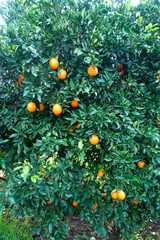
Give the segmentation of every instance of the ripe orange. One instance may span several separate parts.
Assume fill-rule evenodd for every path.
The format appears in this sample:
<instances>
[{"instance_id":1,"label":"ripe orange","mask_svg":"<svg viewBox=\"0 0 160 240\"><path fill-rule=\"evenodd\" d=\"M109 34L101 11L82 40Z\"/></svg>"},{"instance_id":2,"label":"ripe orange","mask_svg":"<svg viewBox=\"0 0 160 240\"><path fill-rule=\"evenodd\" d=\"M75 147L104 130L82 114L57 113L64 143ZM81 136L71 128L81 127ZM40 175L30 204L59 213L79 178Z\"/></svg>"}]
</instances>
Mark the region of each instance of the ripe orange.
<instances>
[{"instance_id":1,"label":"ripe orange","mask_svg":"<svg viewBox=\"0 0 160 240\"><path fill-rule=\"evenodd\" d=\"M29 112L34 112L36 109L36 104L34 102L30 102L29 104L28 102L27 109Z\"/></svg>"},{"instance_id":2,"label":"ripe orange","mask_svg":"<svg viewBox=\"0 0 160 240\"><path fill-rule=\"evenodd\" d=\"M126 193L125 195L124 191L120 190L117 195L117 196L120 200L124 200L126 197Z\"/></svg>"},{"instance_id":3,"label":"ripe orange","mask_svg":"<svg viewBox=\"0 0 160 240\"><path fill-rule=\"evenodd\" d=\"M59 116L61 114L62 110L62 109L61 105L57 104L56 103L53 107L53 109L52 109L54 114L57 116Z\"/></svg>"},{"instance_id":4,"label":"ripe orange","mask_svg":"<svg viewBox=\"0 0 160 240\"><path fill-rule=\"evenodd\" d=\"M138 202L140 201L135 201L134 199L133 203L136 204L140 203Z\"/></svg>"},{"instance_id":5,"label":"ripe orange","mask_svg":"<svg viewBox=\"0 0 160 240\"><path fill-rule=\"evenodd\" d=\"M131 85L134 87L135 87L135 84Z\"/></svg>"},{"instance_id":6,"label":"ripe orange","mask_svg":"<svg viewBox=\"0 0 160 240\"><path fill-rule=\"evenodd\" d=\"M136 103L140 105L141 105L141 102Z\"/></svg>"},{"instance_id":7,"label":"ripe orange","mask_svg":"<svg viewBox=\"0 0 160 240\"><path fill-rule=\"evenodd\" d=\"M96 209L98 206L98 204L96 203L93 208L93 210L97 210Z\"/></svg>"},{"instance_id":8,"label":"ripe orange","mask_svg":"<svg viewBox=\"0 0 160 240\"><path fill-rule=\"evenodd\" d=\"M117 66L117 70L120 71L124 70L123 69L123 65L121 64Z\"/></svg>"},{"instance_id":9,"label":"ripe orange","mask_svg":"<svg viewBox=\"0 0 160 240\"><path fill-rule=\"evenodd\" d=\"M154 124L159 125L160 125L160 122Z\"/></svg>"},{"instance_id":10,"label":"ripe orange","mask_svg":"<svg viewBox=\"0 0 160 240\"><path fill-rule=\"evenodd\" d=\"M122 82L126 83L125 79L124 81L123 79Z\"/></svg>"},{"instance_id":11,"label":"ripe orange","mask_svg":"<svg viewBox=\"0 0 160 240\"><path fill-rule=\"evenodd\" d=\"M116 190L114 190L111 192L111 196L113 199L117 199L118 198Z\"/></svg>"},{"instance_id":12,"label":"ripe orange","mask_svg":"<svg viewBox=\"0 0 160 240\"><path fill-rule=\"evenodd\" d=\"M63 69L61 69L59 73L58 71L57 74L60 80L64 80L67 76L67 72Z\"/></svg>"},{"instance_id":13,"label":"ripe orange","mask_svg":"<svg viewBox=\"0 0 160 240\"><path fill-rule=\"evenodd\" d=\"M88 69L88 74L91 76L96 76L98 73L98 68L92 64Z\"/></svg>"},{"instance_id":14,"label":"ripe orange","mask_svg":"<svg viewBox=\"0 0 160 240\"><path fill-rule=\"evenodd\" d=\"M49 205L53 202L48 201L47 200L47 204Z\"/></svg>"},{"instance_id":15,"label":"ripe orange","mask_svg":"<svg viewBox=\"0 0 160 240\"><path fill-rule=\"evenodd\" d=\"M37 156L37 160L41 159L40 158L40 156Z\"/></svg>"},{"instance_id":16,"label":"ripe orange","mask_svg":"<svg viewBox=\"0 0 160 240\"><path fill-rule=\"evenodd\" d=\"M74 100L71 101L71 106L75 108L78 107L78 101Z\"/></svg>"},{"instance_id":17,"label":"ripe orange","mask_svg":"<svg viewBox=\"0 0 160 240\"><path fill-rule=\"evenodd\" d=\"M103 177L104 173L103 175L103 171L98 171L98 176L99 178Z\"/></svg>"},{"instance_id":18,"label":"ripe orange","mask_svg":"<svg viewBox=\"0 0 160 240\"><path fill-rule=\"evenodd\" d=\"M158 76L159 80L160 78L160 73Z\"/></svg>"},{"instance_id":19,"label":"ripe orange","mask_svg":"<svg viewBox=\"0 0 160 240\"><path fill-rule=\"evenodd\" d=\"M122 70L120 73L120 76L124 76L125 74L124 70L123 72Z\"/></svg>"},{"instance_id":20,"label":"ripe orange","mask_svg":"<svg viewBox=\"0 0 160 240\"><path fill-rule=\"evenodd\" d=\"M110 84L108 90L110 91L112 87Z\"/></svg>"},{"instance_id":21,"label":"ripe orange","mask_svg":"<svg viewBox=\"0 0 160 240\"><path fill-rule=\"evenodd\" d=\"M72 205L76 207L77 205L78 207L78 204L75 200L74 202L73 200Z\"/></svg>"},{"instance_id":22,"label":"ripe orange","mask_svg":"<svg viewBox=\"0 0 160 240\"><path fill-rule=\"evenodd\" d=\"M40 108L38 110L42 112L43 110L44 112L44 105L43 104L39 104Z\"/></svg>"},{"instance_id":23,"label":"ripe orange","mask_svg":"<svg viewBox=\"0 0 160 240\"><path fill-rule=\"evenodd\" d=\"M19 101L15 101L14 104L17 104L18 102Z\"/></svg>"},{"instance_id":24,"label":"ripe orange","mask_svg":"<svg viewBox=\"0 0 160 240\"><path fill-rule=\"evenodd\" d=\"M78 125L75 125L75 128L80 128L80 124L78 122Z\"/></svg>"},{"instance_id":25,"label":"ripe orange","mask_svg":"<svg viewBox=\"0 0 160 240\"><path fill-rule=\"evenodd\" d=\"M89 139L89 141L92 145L96 145L99 141L99 139L97 135L93 134L92 136L93 137Z\"/></svg>"},{"instance_id":26,"label":"ripe orange","mask_svg":"<svg viewBox=\"0 0 160 240\"><path fill-rule=\"evenodd\" d=\"M20 75L19 78L19 82L21 82L22 84L23 80L23 75Z\"/></svg>"},{"instance_id":27,"label":"ripe orange","mask_svg":"<svg viewBox=\"0 0 160 240\"><path fill-rule=\"evenodd\" d=\"M145 164L145 162L141 161L139 161L138 164L139 168L143 168L143 167Z\"/></svg>"},{"instance_id":28,"label":"ripe orange","mask_svg":"<svg viewBox=\"0 0 160 240\"><path fill-rule=\"evenodd\" d=\"M57 59L56 58L52 58L49 62L51 69L55 70L59 67L59 63Z\"/></svg>"},{"instance_id":29,"label":"ripe orange","mask_svg":"<svg viewBox=\"0 0 160 240\"><path fill-rule=\"evenodd\" d=\"M160 118L156 119L159 121L160 121Z\"/></svg>"},{"instance_id":30,"label":"ripe orange","mask_svg":"<svg viewBox=\"0 0 160 240\"><path fill-rule=\"evenodd\" d=\"M44 230L47 230L47 227L43 227Z\"/></svg>"},{"instance_id":31,"label":"ripe orange","mask_svg":"<svg viewBox=\"0 0 160 240\"><path fill-rule=\"evenodd\" d=\"M75 131L70 128L70 125L66 128L69 129L68 131L71 132ZM70 128L70 129L69 128Z\"/></svg>"}]
</instances>

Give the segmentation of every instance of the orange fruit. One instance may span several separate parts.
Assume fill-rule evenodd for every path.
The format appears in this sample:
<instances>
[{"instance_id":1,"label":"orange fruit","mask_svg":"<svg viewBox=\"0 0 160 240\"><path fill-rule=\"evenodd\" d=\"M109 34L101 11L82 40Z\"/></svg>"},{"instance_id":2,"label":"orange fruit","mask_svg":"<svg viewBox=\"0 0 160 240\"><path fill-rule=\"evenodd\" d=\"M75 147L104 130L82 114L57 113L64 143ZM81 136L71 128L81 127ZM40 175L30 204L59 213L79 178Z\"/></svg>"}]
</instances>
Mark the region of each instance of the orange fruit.
<instances>
[{"instance_id":1,"label":"orange fruit","mask_svg":"<svg viewBox=\"0 0 160 240\"><path fill-rule=\"evenodd\" d=\"M120 76L124 76L125 74L124 70L123 72L122 70L120 73Z\"/></svg>"},{"instance_id":2,"label":"orange fruit","mask_svg":"<svg viewBox=\"0 0 160 240\"><path fill-rule=\"evenodd\" d=\"M108 90L110 91L112 87L110 84Z\"/></svg>"},{"instance_id":3,"label":"orange fruit","mask_svg":"<svg viewBox=\"0 0 160 240\"><path fill-rule=\"evenodd\" d=\"M78 107L78 101L74 100L71 101L71 106L75 108Z\"/></svg>"},{"instance_id":4,"label":"orange fruit","mask_svg":"<svg viewBox=\"0 0 160 240\"><path fill-rule=\"evenodd\" d=\"M117 196L120 200L124 200L126 197L126 193L125 195L124 191L120 190L117 195Z\"/></svg>"},{"instance_id":5,"label":"orange fruit","mask_svg":"<svg viewBox=\"0 0 160 240\"><path fill-rule=\"evenodd\" d=\"M134 200L133 202L134 204L138 204L139 202Z\"/></svg>"},{"instance_id":6,"label":"orange fruit","mask_svg":"<svg viewBox=\"0 0 160 240\"><path fill-rule=\"evenodd\" d=\"M41 159L40 158L40 156L37 156L37 160Z\"/></svg>"},{"instance_id":7,"label":"orange fruit","mask_svg":"<svg viewBox=\"0 0 160 240\"><path fill-rule=\"evenodd\" d=\"M141 105L141 102L136 103L140 105Z\"/></svg>"},{"instance_id":8,"label":"orange fruit","mask_svg":"<svg viewBox=\"0 0 160 240\"><path fill-rule=\"evenodd\" d=\"M72 44L75 46L75 43Z\"/></svg>"},{"instance_id":9,"label":"orange fruit","mask_svg":"<svg viewBox=\"0 0 160 240\"><path fill-rule=\"evenodd\" d=\"M51 69L55 70L59 67L59 63L57 59L55 58L51 58L51 60L49 62Z\"/></svg>"},{"instance_id":10,"label":"orange fruit","mask_svg":"<svg viewBox=\"0 0 160 240\"><path fill-rule=\"evenodd\" d=\"M53 202L48 201L47 200L47 204L49 205Z\"/></svg>"},{"instance_id":11,"label":"orange fruit","mask_svg":"<svg viewBox=\"0 0 160 240\"><path fill-rule=\"evenodd\" d=\"M96 76L98 73L98 68L92 64L88 69L88 74L91 76Z\"/></svg>"},{"instance_id":12,"label":"orange fruit","mask_svg":"<svg viewBox=\"0 0 160 240\"><path fill-rule=\"evenodd\" d=\"M160 121L160 118L156 119L159 121Z\"/></svg>"},{"instance_id":13,"label":"orange fruit","mask_svg":"<svg viewBox=\"0 0 160 240\"><path fill-rule=\"evenodd\" d=\"M117 199L118 198L116 190L114 190L111 192L111 196L113 199Z\"/></svg>"},{"instance_id":14,"label":"orange fruit","mask_svg":"<svg viewBox=\"0 0 160 240\"><path fill-rule=\"evenodd\" d=\"M97 135L93 134L92 136L93 137L89 139L89 141L92 145L96 145L99 141L99 139Z\"/></svg>"},{"instance_id":15,"label":"orange fruit","mask_svg":"<svg viewBox=\"0 0 160 240\"><path fill-rule=\"evenodd\" d=\"M145 162L141 161L139 161L138 164L139 168L143 168L143 167L145 164Z\"/></svg>"},{"instance_id":16,"label":"orange fruit","mask_svg":"<svg viewBox=\"0 0 160 240\"><path fill-rule=\"evenodd\" d=\"M17 104L18 102L19 101L15 101L14 104Z\"/></svg>"},{"instance_id":17,"label":"orange fruit","mask_svg":"<svg viewBox=\"0 0 160 240\"><path fill-rule=\"evenodd\" d=\"M117 70L120 71L124 70L123 69L123 65L121 64L117 66Z\"/></svg>"},{"instance_id":18,"label":"orange fruit","mask_svg":"<svg viewBox=\"0 0 160 240\"><path fill-rule=\"evenodd\" d=\"M23 75L20 75L19 78L19 82L21 82L22 84L23 80Z\"/></svg>"},{"instance_id":19,"label":"orange fruit","mask_svg":"<svg viewBox=\"0 0 160 240\"><path fill-rule=\"evenodd\" d=\"M98 171L98 176L99 178L103 177L103 171Z\"/></svg>"},{"instance_id":20,"label":"orange fruit","mask_svg":"<svg viewBox=\"0 0 160 240\"><path fill-rule=\"evenodd\" d=\"M78 122L78 125L75 125L75 128L80 128L80 124Z\"/></svg>"},{"instance_id":21,"label":"orange fruit","mask_svg":"<svg viewBox=\"0 0 160 240\"><path fill-rule=\"evenodd\" d=\"M135 84L131 85L134 87L135 87Z\"/></svg>"},{"instance_id":22,"label":"orange fruit","mask_svg":"<svg viewBox=\"0 0 160 240\"><path fill-rule=\"evenodd\" d=\"M17 82L16 83L16 87L17 89L20 84L21 86L21 83Z\"/></svg>"},{"instance_id":23,"label":"orange fruit","mask_svg":"<svg viewBox=\"0 0 160 240\"><path fill-rule=\"evenodd\" d=\"M43 104L39 104L39 106L40 106L38 110L42 112L43 110L44 112L44 105Z\"/></svg>"},{"instance_id":24,"label":"orange fruit","mask_svg":"<svg viewBox=\"0 0 160 240\"><path fill-rule=\"evenodd\" d=\"M159 80L160 78L160 73L158 76Z\"/></svg>"},{"instance_id":25,"label":"orange fruit","mask_svg":"<svg viewBox=\"0 0 160 240\"><path fill-rule=\"evenodd\" d=\"M47 227L43 227L44 230L47 230Z\"/></svg>"},{"instance_id":26,"label":"orange fruit","mask_svg":"<svg viewBox=\"0 0 160 240\"><path fill-rule=\"evenodd\" d=\"M58 77L60 80L64 80L67 76L67 72L63 69L62 69L58 72L57 73Z\"/></svg>"},{"instance_id":27,"label":"orange fruit","mask_svg":"<svg viewBox=\"0 0 160 240\"><path fill-rule=\"evenodd\" d=\"M124 81L123 79L122 82L126 83L125 79Z\"/></svg>"},{"instance_id":28,"label":"orange fruit","mask_svg":"<svg viewBox=\"0 0 160 240\"><path fill-rule=\"evenodd\" d=\"M98 204L96 203L93 208L93 210L97 210L96 209L98 206Z\"/></svg>"},{"instance_id":29,"label":"orange fruit","mask_svg":"<svg viewBox=\"0 0 160 240\"><path fill-rule=\"evenodd\" d=\"M67 131L72 132L75 130L69 129L70 127L70 125L66 128L70 130Z\"/></svg>"},{"instance_id":30,"label":"orange fruit","mask_svg":"<svg viewBox=\"0 0 160 240\"><path fill-rule=\"evenodd\" d=\"M160 125L160 122L154 124L159 125Z\"/></svg>"},{"instance_id":31,"label":"orange fruit","mask_svg":"<svg viewBox=\"0 0 160 240\"><path fill-rule=\"evenodd\" d=\"M28 102L27 109L29 112L34 112L36 109L36 104L34 102L30 102L29 104Z\"/></svg>"},{"instance_id":32,"label":"orange fruit","mask_svg":"<svg viewBox=\"0 0 160 240\"><path fill-rule=\"evenodd\" d=\"M75 200L74 202L73 200L72 205L76 207L77 205L78 207L78 204Z\"/></svg>"},{"instance_id":33,"label":"orange fruit","mask_svg":"<svg viewBox=\"0 0 160 240\"><path fill-rule=\"evenodd\" d=\"M61 114L62 110L62 109L61 105L57 104L56 103L53 107L53 109L52 109L54 114L57 116L59 116Z\"/></svg>"}]
</instances>

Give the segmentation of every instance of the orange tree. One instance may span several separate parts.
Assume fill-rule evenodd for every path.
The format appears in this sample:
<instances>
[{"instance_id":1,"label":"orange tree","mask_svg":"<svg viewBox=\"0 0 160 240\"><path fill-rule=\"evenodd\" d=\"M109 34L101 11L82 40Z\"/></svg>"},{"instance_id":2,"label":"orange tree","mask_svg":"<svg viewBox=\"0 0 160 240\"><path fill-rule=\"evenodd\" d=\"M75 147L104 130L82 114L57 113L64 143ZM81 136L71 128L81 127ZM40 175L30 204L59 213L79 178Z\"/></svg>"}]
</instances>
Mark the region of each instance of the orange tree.
<instances>
[{"instance_id":1,"label":"orange tree","mask_svg":"<svg viewBox=\"0 0 160 240\"><path fill-rule=\"evenodd\" d=\"M2 197L6 197L6 201L1 203L0 210L4 206L10 208L12 214L19 217L32 216L37 224L33 231L38 231L58 239L64 239L68 232L68 215L73 214L80 214L82 219L88 220L99 233L105 236L105 222L113 220L116 226L120 229L122 236L130 239L131 234L150 219L155 220L160 210L159 170L160 156L159 138L160 116L159 98L160 80L159 20L157 20L159 13L159 6L149 1L134 7L129 4L118 3L109 5L100 0L85 1L31 0L14 0L8 2L8 7L2 6L1 11L6 23L5 27L1 28L0 53L0 135L1 158L0 165L5 172L6 187Z\"/></svg>"}]
</instances>

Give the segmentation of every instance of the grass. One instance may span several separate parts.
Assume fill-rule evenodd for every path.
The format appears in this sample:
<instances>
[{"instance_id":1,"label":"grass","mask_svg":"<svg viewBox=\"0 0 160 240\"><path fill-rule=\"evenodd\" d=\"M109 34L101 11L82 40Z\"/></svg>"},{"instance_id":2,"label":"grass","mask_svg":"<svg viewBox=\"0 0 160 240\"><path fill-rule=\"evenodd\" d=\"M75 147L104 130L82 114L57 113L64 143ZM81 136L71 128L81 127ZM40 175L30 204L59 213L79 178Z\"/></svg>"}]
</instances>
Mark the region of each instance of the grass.
<instances>
[{"instance_id":1,"label":"grass","mask_svg":"<svg viewBox=\"0 0 160 240\"><path fill-rule=\"evenodd\" d=\"M14 218L11 218L8 212L4 212L6 213L0 216L0 240L33 240L32 233L31 235L31 230L29 222L30 221L26 219L22 221L19 220Z\"/></svg>"}]
</instances>

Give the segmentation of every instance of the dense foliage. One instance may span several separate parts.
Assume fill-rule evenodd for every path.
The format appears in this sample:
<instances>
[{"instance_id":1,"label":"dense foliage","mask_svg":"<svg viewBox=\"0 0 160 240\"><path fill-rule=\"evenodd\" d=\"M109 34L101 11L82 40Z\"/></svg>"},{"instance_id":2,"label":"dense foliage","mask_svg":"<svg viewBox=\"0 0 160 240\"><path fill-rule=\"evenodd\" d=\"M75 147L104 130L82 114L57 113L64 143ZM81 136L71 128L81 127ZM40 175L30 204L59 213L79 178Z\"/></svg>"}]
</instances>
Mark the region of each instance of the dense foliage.
<instances>
[{"instance_id":1,"label":"dense foliage","mask_svg":"<svg viewBox=\"0 0 160 240\"><path fill-rule=\"evenodd\" d=\"M134 7L129 4L118 3L109 5L100 0L85 0L81 1L71 0L12 0L7 5L0 8L6 24L0 31L0 148L1 152L0 165L5 172L6 183L5 196L7 200L4 205L10 208L13 215L21 217L28 215L34 217L38 224L34 230L59 239L64 239L68 231L68 225L67 216L72 213L76 214L80 213L82 219L88 220L99 233L105 236L105 222L113 220L116 226L120 229L122 236L130 239L132 233L150 219L155 220L160 211L160 186L159 179L160 171L159 167L160 159L160 137L159 133L160 123L160 50L159 46L160 38L160 8L157 2L142 3ZM124 200L111 198L111 193L114 189L118 191L122 189L127 196ZM49 63L51 58L57 58L60 64L58 70L52 70ZM62 113L57 116L53 113L52 108L55 103L62 106ZM90 76L87 71L92 64L98 68L98 75ZM26 108L29 102L35 102L37 110L30 113ZM99 140L98 145L91 144L90 139L93 134L98 136ZM67 73L66 79L60 80L57 75L62 73L60 69L65 69ZM71 100L78 100L78 107L71 107ZM44 111L38 111L40 102L44 107ZM140 168L139 161L144 162L144 166Z\"/></svg>"}]
</instances>

